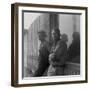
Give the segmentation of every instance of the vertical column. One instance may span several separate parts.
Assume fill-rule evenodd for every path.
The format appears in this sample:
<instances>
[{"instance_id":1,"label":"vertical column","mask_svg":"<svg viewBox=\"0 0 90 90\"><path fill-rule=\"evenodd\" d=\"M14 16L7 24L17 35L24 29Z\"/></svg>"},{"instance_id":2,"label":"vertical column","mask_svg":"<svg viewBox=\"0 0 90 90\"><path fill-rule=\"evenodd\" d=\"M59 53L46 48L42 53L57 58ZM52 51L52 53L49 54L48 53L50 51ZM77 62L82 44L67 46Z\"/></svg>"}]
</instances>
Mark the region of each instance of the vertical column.
<instances>
[{"instance_id":1,"label":"vertical column","mask_svg":"<svg viewBox=\"0 0 90 90\"><path fill-rule=\"evenodd\" d=\"M59 28L59 15L55 13L52 13L49 15L50 21L49 25L50 23L50 32L49 35L50 33L49 37L49 41L51 41L51 30L57 28Z\"/></svg>"},{"instance_id":2,"label":"vertical column","mask_svg":"<svg viewBox=\"0 0 90 90\"><path fill-rule=\"evenodd\" d=\"M50 29L59 28L59 18L58 14L50 14Z\"/></svg>"},{"instance_id":3,"label":"vertical column","mask_svg":"<svg viewBox=\"0 0 90 90\"><path fill-rule=\"evenodd\" d=\"M72 16L73 22L73 32L76 32L76 16L74 15Z\"/></svg>"}]
</instances>

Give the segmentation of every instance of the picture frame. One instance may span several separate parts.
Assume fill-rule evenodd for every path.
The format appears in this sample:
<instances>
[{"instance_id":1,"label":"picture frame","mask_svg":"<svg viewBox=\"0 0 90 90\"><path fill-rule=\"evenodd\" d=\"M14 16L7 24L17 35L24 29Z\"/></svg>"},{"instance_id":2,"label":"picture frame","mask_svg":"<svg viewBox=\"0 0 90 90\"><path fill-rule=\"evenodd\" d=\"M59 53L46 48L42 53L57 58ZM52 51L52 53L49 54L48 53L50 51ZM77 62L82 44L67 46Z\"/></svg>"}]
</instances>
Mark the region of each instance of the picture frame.
<instances>
[{"instance_id":1,"label":"picture frame","mask_svg":"<svg viewBox=\"0 0 90 90\"><path fill-rule=\"evenodd\" d=\"M11 5L11 86L18 87L32 86L51 85L69 84L82 83L87 83L88 81L88 64L87 55L88 45L87 47L88 39L88 28L87 30L88 22L88 9L87 7L77 6L73 6L55 5L38 4L26 3L15 3ZM66 65L68 69L65 69L65 73L62 75L51 76L47 76L35 77L29 76L31 67L33 70L33 65L35 65L39 62L34 62L33 59L31 59L30 55L33 55L33 54L37 55L37 51L38 51L36 42L37 36L36 38L38 30L45 29L48 34L47 40L49 41L53 40L51 38L51 30L57 28L57 27L61 28L60 31L61 35L64 33L66 33L69 37L70 35L69 39L70 41L72 36L71 34L78 31L80 36L80 47L78 52L80 51L79 59L79 63L75 62L76 63L71 62L71 63L66 62ZM33 62L31 64L30 60ZM26 68L29 66L30 66L30 68ZM29 59L27 59L28 57L29 57ZM77 59L75 58L74 58L75 60ZM38 68L37 66L36 70ZM28 70L29 72L29 73L27 72ZM32 45L31 43L32 41ZM29 54L30 54L29 56L28 55Z\"/></svg>"}]
</instances>

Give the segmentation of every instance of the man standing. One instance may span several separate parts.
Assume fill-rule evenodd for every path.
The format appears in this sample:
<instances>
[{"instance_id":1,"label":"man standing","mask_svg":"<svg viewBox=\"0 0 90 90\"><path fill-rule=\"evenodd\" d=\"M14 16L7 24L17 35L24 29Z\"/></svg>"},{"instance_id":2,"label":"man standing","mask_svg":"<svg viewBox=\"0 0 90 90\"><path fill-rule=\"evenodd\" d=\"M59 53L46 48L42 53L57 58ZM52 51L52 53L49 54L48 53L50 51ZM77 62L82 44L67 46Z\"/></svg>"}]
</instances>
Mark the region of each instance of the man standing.
<instances>
[{"instance_id":1,"label":"man standing","mask_svg":"<svg viewBox=\"0 0 90 90\"><path fill-rule=\"evenodd\" d=\"M49 63L50 65L48 71L48 76L49 76L63 75L64 73L64 66L67 54L67 47L66 43L62 40L60 38L60 34L61 36L60 31L59 29L55 29L53 30L52 31L52 35L53 43L49 57Z\"/></svg>"},{"instance_id":2,"label":"man standing","mask_svg":"<svg viewBox=\"0 0 90 90\"><path fill-rule=\"evenodd\" d=\"M46 35L45 31L39 31L38 33L39 39L41 43L40 45L39 52L38 60L39 62L38 67L34 74L34 76L38 77L36 76L42 76L48 67L49 66L49 62L48 58L49 54L49 44L46 40Z\"/></svg>"}]
</instances>

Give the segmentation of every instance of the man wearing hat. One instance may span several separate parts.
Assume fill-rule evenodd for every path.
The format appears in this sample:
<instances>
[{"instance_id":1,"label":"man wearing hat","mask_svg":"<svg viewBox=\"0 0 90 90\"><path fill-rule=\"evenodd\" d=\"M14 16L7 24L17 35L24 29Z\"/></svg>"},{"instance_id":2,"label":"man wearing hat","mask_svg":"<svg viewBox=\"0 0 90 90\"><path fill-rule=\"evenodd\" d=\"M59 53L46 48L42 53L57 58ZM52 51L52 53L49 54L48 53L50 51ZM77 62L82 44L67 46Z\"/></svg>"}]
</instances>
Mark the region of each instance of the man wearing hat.
<instances>
[{"instance_id":1,"label":"man wearing hat","mask_svg":"<svg viewBox=\"0 0 90 90\"><path fill-rule=\"evenodd\" d=\"M37 76L35 77L39 76L43 76L43 75L47 69L49 65L49 61L48 58L50 49L49 48L49 44L46 40L46 36L47 36L45 31L41 30L43 31L39 31L38 33L39 39L41 43L40 45L39 52L38 60L39 62L38 67L34 74L34 76Z\"/></svg>"},{"instance_id":2,"label":"man wearing hat","mask_svg":"<svg viewBox=\"0 0 90 90\"><path fill-rule=\"evenodd\" d=\"M51 48L51 50L49 56L49 65L50 63L48 71L48 76L50 76L63 75L64 73L64 66L67 54L67 47L66 43L62 40L60 39L61 33L60 35L60 30L58 29L54 29L53 31L52 29L52 34L53 44Z\"/></svg>"}]
</instances>

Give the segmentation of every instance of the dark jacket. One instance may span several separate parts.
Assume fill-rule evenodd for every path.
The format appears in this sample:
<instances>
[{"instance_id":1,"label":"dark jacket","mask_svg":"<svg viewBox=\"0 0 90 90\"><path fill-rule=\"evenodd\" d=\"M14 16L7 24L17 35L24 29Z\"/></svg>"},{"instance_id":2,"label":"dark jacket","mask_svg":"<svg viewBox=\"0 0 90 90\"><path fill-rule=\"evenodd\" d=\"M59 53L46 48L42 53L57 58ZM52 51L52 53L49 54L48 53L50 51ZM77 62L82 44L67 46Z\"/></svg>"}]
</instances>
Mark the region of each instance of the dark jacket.
<instances>
[{"instance_id":1,"label":"dark jacket","mask_svg":"<svg viewBox=\"0 0 90 90\"><path fill-rule=\"evenodd\" d=\"M49 64L48 58L49 54L49 44L46 42L43 43L42 42L39 50L39 55L38 60L39 62L38 67L34 74L34 76L42 76L47 68L48 68Z\"/></svg>"},{"instance_id":2,"label":"dark jacket","mask_svg":"<svg viewBox=\"0 0 90 90\"><path fill-rule=\"evenodd\" d=\"M61 75L63 75L64 69L64 65L66 61L67 53L67 47L66 43L61 40L59 40L56 45L53 45L51 49L51 51L49 57L49 61L50 65L48 71L48 76Z\"/></svg>"},{"instance_id":3,"label":"dark jacket","mask_svg":"<svg viewBox=\"0 0 90 90\"><path fill-rule=\"evenodd\" d=\"M52 46L50 54L53 54L54 56L51 61L51 64L55 65L53 64L62 65L65 63L65 62L67 54L67 47L66 43L61 40L60 39L54 47L54 45Z\"/></svg>"},{"instance_id":4,"label":"dark jacket","mask_svg":"<svg viewBox=\"0 0 90 90\"><path fill-rule=\"evenodd\" d=\"M73 41L69 48L68 49L68 60L72 62L75 62L80 63L80 58L75 60L75 58L80 57L80 41L78 40L75 41L74 39Z\"/></svg>"}]
</instances>

